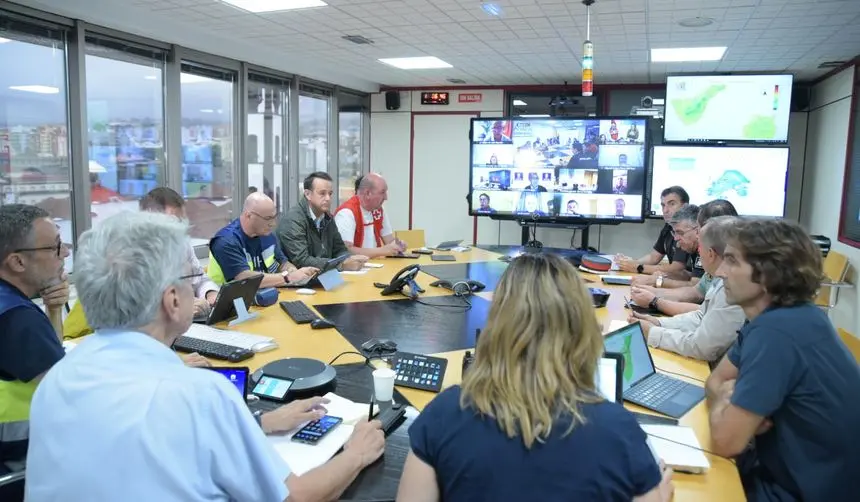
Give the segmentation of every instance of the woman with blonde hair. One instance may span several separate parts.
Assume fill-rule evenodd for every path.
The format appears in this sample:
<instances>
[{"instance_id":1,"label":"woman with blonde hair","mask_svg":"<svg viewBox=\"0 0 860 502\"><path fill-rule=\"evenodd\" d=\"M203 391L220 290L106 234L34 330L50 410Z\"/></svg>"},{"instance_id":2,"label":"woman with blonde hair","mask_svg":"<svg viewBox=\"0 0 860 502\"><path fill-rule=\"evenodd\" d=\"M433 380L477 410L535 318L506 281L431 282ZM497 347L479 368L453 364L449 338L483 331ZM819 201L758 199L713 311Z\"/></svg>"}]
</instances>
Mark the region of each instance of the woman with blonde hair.
<instances>
[{"instance_id":1,"label":"woman with blonde hair","mask_svg":"<svg viewBox=\"0 0 860 502\"><path fill-rule=\"evenodd\" d=\"M502 277L495 292L487 323L476 347L476 358L460 385L444 390L426 407L409 430L411 449L405 464L397 499L408 502L453 501L613 501L664 502L672 498L671 470L660 468L646 442L646 436L630 413L617 404L603 399L596 389L595 375L604 344L589 294L574 267L559 256L548 254L527 254L513 260Z\"/></svg>"}]
</instances>

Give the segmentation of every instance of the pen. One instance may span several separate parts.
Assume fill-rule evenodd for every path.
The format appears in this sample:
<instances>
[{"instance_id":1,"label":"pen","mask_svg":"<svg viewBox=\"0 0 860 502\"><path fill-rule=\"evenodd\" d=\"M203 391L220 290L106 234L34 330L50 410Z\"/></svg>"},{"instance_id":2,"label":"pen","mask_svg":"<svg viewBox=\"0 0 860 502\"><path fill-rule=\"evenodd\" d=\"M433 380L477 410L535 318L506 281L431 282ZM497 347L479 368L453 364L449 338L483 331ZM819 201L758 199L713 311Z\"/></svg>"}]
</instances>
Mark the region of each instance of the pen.
<instances>
[{"instance_id":1,"label":"pen","mask_svg":"<svg viewBox=\"0 0 860 502\"><path fill-rule=\"evenodd\" d=\"M624 298L625 302L625 307L628 308L629 308L630 304L630 300L625 296Z\"/></svg>"},{"instance_id":2,"label":"pen","mask_svg":"<svg viewBox=\"0 0 860 502\"><path fill-rule=\"evenodd\" d=\"M373 418L374 401L374 397L372 395L371 397L369 406L369 410L368 421L371 421Z\"/></svg>"}]
</instances>

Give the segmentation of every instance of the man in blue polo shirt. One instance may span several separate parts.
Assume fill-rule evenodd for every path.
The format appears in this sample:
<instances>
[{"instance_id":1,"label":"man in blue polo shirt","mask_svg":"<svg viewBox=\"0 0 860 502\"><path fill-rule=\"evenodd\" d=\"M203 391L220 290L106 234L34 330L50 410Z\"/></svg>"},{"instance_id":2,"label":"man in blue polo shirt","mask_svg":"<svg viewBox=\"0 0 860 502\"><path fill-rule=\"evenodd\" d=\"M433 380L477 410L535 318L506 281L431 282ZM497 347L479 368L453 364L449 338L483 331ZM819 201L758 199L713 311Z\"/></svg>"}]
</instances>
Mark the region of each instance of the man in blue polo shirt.
<instances>
[{"instance_id":1,"label":"man in blue polo shirt","mask_svg":"<svg viewBox=\"0 0 860 502\"><path fill-rule=\"evenodd\" d=\"M860 368L838 336L825 313L811 302L822 280L822 263L819 249L798 224L782 220L756 220L738 222L728 240L723 261L714 275L724 280L727 303L742 306L749 322L740 331L736 342L711 374L706 385L713 451L724 456L738 456L737 464L749 501L812 501L843 502L856 501L860 490L860 402L857 398L860 387Z\"/></svg>"},{"instance_id":2,"label":"man in blue polo shirt","mask_svg":"<svg viewBox=\"0 0 860 502\"><path fill-rule=\"evenodd\" d=\"M36 386L46 372L64 356L64 350L55 329L42 309L30 300L42 294L47 309L61 309L68 297L68 290L64 280L64 261L69 252L62 243L56 226L47 212L35 206L12 204L0 207L0 475L22 469L28 446L30 404ZM0 489L0 499L7 500L6 496Z\"/></svg>"},{"instance_id":3,"label":"man in blue polo shirt","mask_svg":"<svg viewBox=\"0 0 860 502\"><path fill-rule=\"evenodd\" d=\"M247 197L240 217L230 223L216 234L210 242L209 277L219 285L237 279L244 279L260 273L265 275L259 288L275 287L302 280L311 277L318 270L312 267L298 268L289 262L272 231L277 222L277 212L274 202L267 196L256 191Z\"/></svg>"}]
</instances>

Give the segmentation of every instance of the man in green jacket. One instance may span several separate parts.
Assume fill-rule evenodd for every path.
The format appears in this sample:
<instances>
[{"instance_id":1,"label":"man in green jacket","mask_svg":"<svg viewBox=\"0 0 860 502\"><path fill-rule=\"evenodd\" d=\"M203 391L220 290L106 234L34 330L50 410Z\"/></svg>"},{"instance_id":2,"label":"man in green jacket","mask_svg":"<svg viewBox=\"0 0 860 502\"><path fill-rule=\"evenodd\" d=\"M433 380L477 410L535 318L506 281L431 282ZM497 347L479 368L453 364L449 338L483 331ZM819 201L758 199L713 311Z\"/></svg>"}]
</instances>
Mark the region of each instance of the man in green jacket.
<instances>
[{"instance_id":1,"label":"man in green jacket","mask_svg":"<svg viewBox=\"0 0 860 502\"><path fill-rule=\"evenodd\" d=\"M297 205L290 208L285 215L281 217L276 232L281 247L296 267L314 267L322 269L329 259L341 256L349 252L341 237L330 211L333 189L332 179L326 172L314 172L306 177L303 184L304 198L300 199ZM361 255L352 255L339 266L343 270L360 270L369 258Z\"/></svg>"}]
</instances>

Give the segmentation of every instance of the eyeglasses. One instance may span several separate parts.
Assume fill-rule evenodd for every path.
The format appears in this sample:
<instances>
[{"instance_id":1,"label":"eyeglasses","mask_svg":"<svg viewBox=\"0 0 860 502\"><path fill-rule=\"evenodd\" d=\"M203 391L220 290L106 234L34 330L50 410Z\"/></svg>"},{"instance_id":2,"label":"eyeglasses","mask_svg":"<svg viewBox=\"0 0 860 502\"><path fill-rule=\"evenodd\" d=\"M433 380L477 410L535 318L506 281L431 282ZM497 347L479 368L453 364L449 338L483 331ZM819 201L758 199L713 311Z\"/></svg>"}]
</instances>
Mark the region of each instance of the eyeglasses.
<instances>
[{"instance_id":1,"label":"eyeglasses","mask_svg":"<svg viewBox=\"0 0 860 502\"><path fill-rule=\"evenodd\" d=\"M56 245L39 247L33 248L23 248L17 249L12 252L16 253L28 252L47 251L54 251L58 257L61 255L64 245L63 241L58 241Z\"/></svg>"},{"instance_id":2,"label":"eyeglasses","mask_svg":"<svg viewBox=\"0 0 860 502\"><path fill-rule=\"evenodd\" d=\"M201 273L190 274L181 276L180 275L179 280L191 279L195 279L199 277L201 277L205 274Z\"/></svg>"},{"instance_id":3,"label":"eyeglasses","mask_svg":"<svg viewBox=\"0 0 860 502\"><path fill-rule=\"evenodd\" d=\"M275 220L278 216L277 214L270 216L264 216L254 211L250 211L251 213L267 222L270 222Z\"/></svg>"},{"instance_id":4,"label":"eyeglasses","mask_svg":"<svg viewBox=\"0 0 860 502\"><path fill-rule=\"evenodd\" d=\"M686 230L680 230L674 229L674 232L677 236L682 237L692 232L693 232L697 231L699 227L695 226L691 228Z\"/></svg>"}]
</instances>

